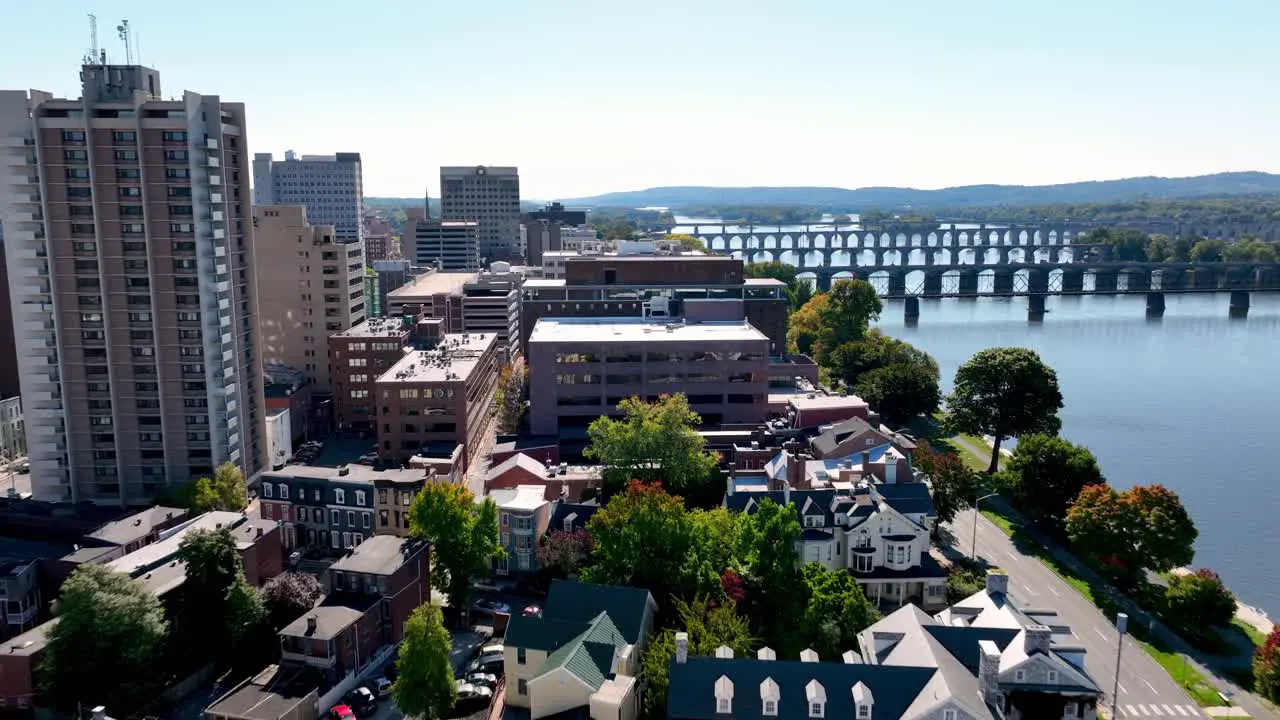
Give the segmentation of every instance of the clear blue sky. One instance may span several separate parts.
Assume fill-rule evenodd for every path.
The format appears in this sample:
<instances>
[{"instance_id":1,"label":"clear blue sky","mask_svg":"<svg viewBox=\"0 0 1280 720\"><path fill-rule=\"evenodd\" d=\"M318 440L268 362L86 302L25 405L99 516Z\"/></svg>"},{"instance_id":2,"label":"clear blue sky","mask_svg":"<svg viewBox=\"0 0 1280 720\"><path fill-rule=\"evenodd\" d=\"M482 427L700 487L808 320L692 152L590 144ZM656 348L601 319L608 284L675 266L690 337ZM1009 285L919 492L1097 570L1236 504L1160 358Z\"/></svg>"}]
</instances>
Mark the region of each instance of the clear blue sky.
<instances>
[{"instance_id":1,"label":"clear blue sky","mask_svg":"<svg viewBox=\"0 0 1280 720\"><path fill-rule=\"evenodd\" d=\"M153 0L89 0L88 4L0 0L0 87L76 94L78 63L90 40L85 10L98 13L101 45L122 62L125 55L113 29L121 17L131 19L145 63L159 69L167 93L188 89L247 103L252 151L362 152L367 195L420 196L425 186L437 194L439 165L518 164L526 198L556 198L662 185L898 185L928 188L977 183L1047 183L1146 175L1180 176L1230 170L1280 170L1279 0L1127 0L802 0L790 4L757 0L400 0L227 0L209 5Z\"/></svg>"}]
</instances>

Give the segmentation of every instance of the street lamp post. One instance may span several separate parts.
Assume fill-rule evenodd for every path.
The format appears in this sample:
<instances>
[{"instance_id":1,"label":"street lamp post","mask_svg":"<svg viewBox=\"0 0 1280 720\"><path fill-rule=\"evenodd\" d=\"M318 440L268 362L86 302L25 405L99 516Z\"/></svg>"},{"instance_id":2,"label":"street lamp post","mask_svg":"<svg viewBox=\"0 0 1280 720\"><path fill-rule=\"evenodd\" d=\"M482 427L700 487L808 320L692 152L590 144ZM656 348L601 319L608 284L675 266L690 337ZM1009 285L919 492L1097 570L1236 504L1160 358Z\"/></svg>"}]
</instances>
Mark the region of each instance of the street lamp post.
<instances>
[{"instance_id":1,"label":"street lamp post","mask_svg":"<svg viewBox=\"0 0 1280 720\"><path fill-rule=\"evenodd\" d=\"M1116 617L1116 628L1118 633L1118 637L1116 657L1116 666L1113 685L1112 708L1111 716L1114 718L1118 717L1116 713L1118 701L1119 682L1118 678L1120 669L1121 653L1123 646L1123 642L1127 628L1128 615L1125 613L1118 613Z\"/></svg>"},{"instance_id":2,"label":"street lamp post","mask_svg":"<svg viewBox=\"0 0 1280 720\"><path fill-rule=\"evenodd\" d=\"M998 493L991 493L975 499L973 506L975 514L971 545L971 560L976 561L976 531L980 515L979 510L979 503L983 500L998 496Z\"/></svg>"}]
</instances>

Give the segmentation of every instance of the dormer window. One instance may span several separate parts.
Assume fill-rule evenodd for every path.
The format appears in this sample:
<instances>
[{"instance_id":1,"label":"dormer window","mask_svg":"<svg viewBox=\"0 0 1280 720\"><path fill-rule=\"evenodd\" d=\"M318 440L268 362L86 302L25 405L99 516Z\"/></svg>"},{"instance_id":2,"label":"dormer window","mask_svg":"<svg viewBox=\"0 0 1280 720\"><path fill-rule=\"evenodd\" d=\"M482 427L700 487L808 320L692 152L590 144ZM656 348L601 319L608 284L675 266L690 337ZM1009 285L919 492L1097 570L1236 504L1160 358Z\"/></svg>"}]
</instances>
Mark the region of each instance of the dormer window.
<instances>
[{"instance_id":1,"label":"dormer window","mask_svg":"<svg viewBox=\"0 0 1280 720\"><path fill-rule=\"evenodd\" d=\"M345 504L345 491L342 489L335 489L335 504Z\"/></svg>"},{"instance_id":2,"label":"dormer window","mask_svg":"<svg viewBox=\"0 0 1280 720\"><path fill-rule=\"evenodd\" d=\"M281 483L279 487L279 498L285 500L289 499L289 494L288 485Z\"/></svg>"},{"instance_id":3,"label":"dormer window","mask_svg":"<svg viewBox=\"0 0 1280 720\"><path fill-rule=\"evenodd\" d=\"M730 714L731 700L727 698L717 698L717 713L722 714Z\"/></svg>"},{"instance_id":4,"label":"dormer window","mask_svg":"<svg viewBox=\"0 0 1280 720\"><path fill-rule=\"evenodd\" d=\"M270 483L263 483L263 498L273 498L273 485Z\"/></svg>"},{"instance_id":5,"label":"dormer window","mask_svg":"<svg viewBox=\"0 0 1280 720\"><path fill-rule=\"evenodd\" d=\"M1021 670L1015 670L1015 682L1025 682L1025 671Z\"/></svg>"},{"instance_id":6,"label":"dormer window","mask_svg":"<svg viewBox=\"0 0 1280 720\"><path fill-rule=\"evenodd\" d=\"M859 707L857 711L857 717L860 719L865 719L870 718L870 708L864 705Z\"/></svg>"},{"instance_id":7,"label":"dormer window","mask_svg":"<svg viewBox=\"0 0 1280 720\"><path fill-rule=\"evenodd\" d=\"M1059 676L1058 671L1050 670L1047 674L1047 680L1048 684L1055 684L1059 681Z\"/></svg>"},{"instance_id":8,"label":"dormer window","mask_svg":"<svg viewBox=\"0 0 1280 720\"><path fill-rule=\"evenodd\" d=\"M780 698L780 693L777 683L770 678L767 678L761 682L760 687L762 706L762 715L776 717L778 713L778 702Z\"/></svg>"},{"instance_id":9,"label":"dormer window","mask_svg":"<svg viewBox=\"0 0 1280 720\"><path fill-rule=\"evenodd\" d=\"M825 690L821 684L815 680L811 680L805 687L810 718L823 718L825 709L826 699Z\"/></svg>"},{"instance_id":10,"label":"dormer window","mask_svg":"<svg viewBox=\"0 0 1280 720\"><path fill-rule=\"evenodd\" d=\"M805 527L810 528L823 526L823 520L822 516L805 515L804 519Z\"/></svg>"},{"instance_id":11,"label":"dormer window","mask_svg":"<svg viewBox=\"0 0 1280 720\"><path fill-rule=\"evenodd\" d=\"M824 710L823 703L815 702L810 704L810 709L809 718L823 718L824 714Z\"/></svg>"},{"instance_id":12,"label":"dormer window","mask_svg":"<svg viewBox=\"0 0 1280 720\"><path fill-rule=\"evenodd\" d=\"M773 700L765 700L763 708L763 714L766 716L777 716L777 703Z\"/></svg>"},{"instance_id":13,"label":"dormer window","mask_svg":"<svg viewBox=\"0 0 1280 720\"><path fill-rule=\"evenodd\" d=\"M957 720L957 714L956 710L952 709L944 709L943 714L943 720Z\"/></svg>"},{"instance_id":14,"label":"dormer window","mask_svg":"<svg viewBox=\"0 0 1280 720\"><path fill-rule=\"evenodd\" d=\"M732 681L726 676L722 675L715 683L714 690L716 700L717 714L727 715L731 714L734 689Z\"/></svg>"}]
</instances>

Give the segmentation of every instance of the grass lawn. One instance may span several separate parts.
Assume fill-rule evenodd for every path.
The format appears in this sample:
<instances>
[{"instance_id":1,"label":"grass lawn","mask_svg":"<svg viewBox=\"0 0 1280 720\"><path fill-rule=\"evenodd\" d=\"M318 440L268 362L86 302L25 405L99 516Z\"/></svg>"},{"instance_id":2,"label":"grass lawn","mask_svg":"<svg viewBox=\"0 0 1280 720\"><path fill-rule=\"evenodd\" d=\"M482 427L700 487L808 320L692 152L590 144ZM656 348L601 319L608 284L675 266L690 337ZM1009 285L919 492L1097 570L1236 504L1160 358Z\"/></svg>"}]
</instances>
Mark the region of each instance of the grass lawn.
<instances>
[{"instance_id":1,"label":"grass lawn","mask_svg":"<svg viewBox=\"0 0 1280 720\"><path fill-rule=\"evenodd\" d=\"M1233 619L1232 624L1235 628L1242 632L1248 637L1255 647L1259 647L1266 643L1266 635L1252 625L1237 617Z\"/></svg>"},{"instance_id":2,"label":"grass lawn","mask_svg":"<svg viewBox=\"0 0 1280 720\"><path fill-rule=\"evenodd\" d=\"M1151 643L1137 638L1135 632L1135 640L1178 684L1184 688L1190 697L1202 707L1216 707L1224 704L1217 692L1200 673L1189 665L1180 654L1166 650Z\"/></svg>"}]
</instances>

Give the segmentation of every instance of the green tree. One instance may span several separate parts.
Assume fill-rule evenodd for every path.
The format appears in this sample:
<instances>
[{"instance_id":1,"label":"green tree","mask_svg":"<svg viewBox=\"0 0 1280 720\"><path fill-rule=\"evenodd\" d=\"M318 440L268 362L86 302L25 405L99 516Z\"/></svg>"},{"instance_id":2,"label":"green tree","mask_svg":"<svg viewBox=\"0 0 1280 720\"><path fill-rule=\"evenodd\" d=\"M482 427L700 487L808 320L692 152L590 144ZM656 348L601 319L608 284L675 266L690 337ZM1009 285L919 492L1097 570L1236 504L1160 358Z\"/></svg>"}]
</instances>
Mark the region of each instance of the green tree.
<instances>
[{"instance_id":1,"label":"green tree","mask_svg":"<svg viewBox=\"0 0 1280 720\"><path fill-rule=\"evenodd\" d=\"M806 279L798 277L799 269L795 266L778 261L769 261L758 263L747 263L744 267L744 275L749 278L770 278L778 280L787 285L786 291L791 308L794 312L805 305L813 296L813 285Z\"/></svg>"},{"instance_id":2,"label":"green tree","mask_svg":"<svg viewBox=\"0 0 1280 720\"><path fill-rule=\"evenodd\" d=\"M571 531L553 529L542 538L537 551L538 566L562 578L574 576L588 559L589 537L583 529L579 528Z\"/></svg>"},{"instance_id":3,"label":"green tree","mask_svg":"<svg viewBox=\"0 0 1280 720\"><path fill-rule=\"evenodd\" d=\"M1277 258L1276 245L1261 241L1255 238L1246 238L1237 242L1227 243L1223 251L1223 260L1231 262L1276 262Z\"/></svg>"},{"instance_id":4,"label":"green tree","mask_svg":"<svg viewBox=\"0 0 1280 720\"><path fill-rule=\"evenodd\" d=\"M690 575L699 578L699 593L711 599L719 599L723 591L721 580L724 570L737 570L739 526L741 516L722 506L706 510L700 509L690 512L690 521L693 540L689 557L687 561Z\"/></svg>"},{"instance_id":5,"label":"green tree","mask_svg":"<svg viewBox=\"0 0 1280 720\"><path fill-rule=\"evenodd\" d=\"M186 535L179 547L178 559L184 563L186 570L182 608L184 642L198 643L195 647L218 648L232 654L267 621L267 614L261 598L245 579L242 562L229 528L214 530L196 530ZM218 641L222 637L231 638L230 644Z\"/></svg>"},{"instance_id":6,"label":"green tree","mask_svg":"<svg viewBox=\"0 0 1280 720\"><path fill-rule=\"evenodd\" d=\"M915 466L927 476L936 515L934 533L941 524L951 522L959 511L970 506L977 495L978 477L954 452L938 452L923 441L915 452L913 458Z\"/></svg>"},{"instance_id":7,"label":"green tree","mask_svg":"<svg viewBox=\"0 0 1280 720\"><path fill-rule=\"evenodd\" d=\"M949 425L959 432L994 436L994 440L988 473L994 473L999 469L1000 449L1004 439L1038 433L1055 435L1061 425L1057 412L1064 405L1056 374L1033 350L1015 347L994 347L979 352L957 370L953 391L946 399Z\"/></svg>"},{"instance_id":8,"label":"green tree","mask_svg":"<svg viewBox=\"0 0 1280 720\"><path fill-rule=\"evenodd\" d=\"M1280 702L1280 626L1276 626L1268 636L1262 646L1256 649L1253 661L1254 688L1257 693L1274 702Z\"/></svg>"},{"instance_id":9,"label":"green tree","mask_svg":"<svg viewBox=\"0 0 1280 720\"><path fill-rule=\"evenodd\" d=\"M895 365L902 365L918 368L936 382L940 377L937 361L927 353L901 340L889 336L877 329L871 329L861 339L839 345L830 355L827 368L848 387L855 387L865 373Z\"/></svg>"},{"instance_id":10,"label":"green tree","mask_svg":"<svg viewBox=\"0 0 1280 720\"><path fill-rule=\"evenodd\" d=\"M859 279L842 279L836 281L829 292L816 294L792 316L789 337L802 353L811 353L820 366L829 366L829 354L843 344L861 339L866 335L870 323L878 318L882 309L882 303L874 288L869 282Z\"/></svg>"},{"instance_id":11,"label":"green tree","mask_svg":"<svg viewBox=\"0 0 1280 720\"><path fill-rule=\"evenodd\" d=\"M496 411L499 432L505 434L518 433L521 419L525 411L528 375L528 369L521 357L514 360L504 365L500 371L495 391L493 405Z\"/></svg>"},{"instance_id":12,"label":"green tree","mask_svg":"<svg viewBox=\"0 0 1280 720\"><path fill-rule=\"evenodd\" d=\"M314 607L324 593L323 588L315 576L308 573L290 571L281 574L269 580L262 589L262 598L272 627L278 630L284 627Z\"/></svg>"},{"instance_id":13,"label":"green tree","mask_svg":"<svg viewBox=\"0 0 1280 720\"><path fill-rule=\"evenodd\" d=\"M55 607L58 620L49 633L48 644L38 670L43 696L57 708L68 711L104 704L122 717L153 699L155 690L165 686L168 676L161 663L167 627L160 601L137 581L99 565L81 565L64 583Z\"/></svg>"},{"instance_id":14,"label":"green tree","mask_svg":"<svg viewBox=\"0 0 1280 720\"><path fill-rule=\"evenodd\" d=\"M648 589L660 604L672 596L686 596L686 562L695 540L689 514L679 497L667 494L659 483L648 484L634 481L592 516L587 529L592 541L591 563L582 571L583 580L604 584L633 586Z\"/></svg>"},{"instance_id":15,"label":"green tree","mask_svg":"<svg viewBox=\"0 0 1280 720\"><path fill-rule=\"evenodd\" d=\"M705 242L695 236L687 234L669 234L662 239L671 242L679 242L682 252L696 252L707 253L708 249Z\"/></svg>"},{"instance_id":16,"label":"green tree","mask_svg":"<svg viewBox=\"0 0 1280 720\"><path fill-rule=\"evenodd\" d=\"M1102 228L1089 233L1080 241L1105 244L1109 246L1111 259L1118 261L1145 261L1148 257L1148 244L1150 240L1148 235L1136 230L1120 228Z\"/></svg>"},{"instance_id":17,"label":"green tree","mask_svg":"<svg viewBox=\"0 0 1280 720\"><path fill-rule=\"evenodd\" d=\"M1084 487L1105 482L1096 458L1088 449L1056 436L1035 434L1022 437L1007 465L1006 475L1015 500L1034 517L1046 518L1057 524L1061 523L1070 505Z\"/></svg>"},{"instance_id":18,"label":"green tree","mask_svg":"<svg viewBox=\"0 0 1280 720\"><path fill-rule=\"evenodd\" d=\"M1126 492L1127 499L1134 507L1140 521L1137 548L1143 567L1156 572L1167 572L1177 567L1188 565L1194 560L1194 543L1198 536L1198 530L1177 494L1160 484L1134 486Z\"/></svg>"},{"instance_id":19,"label":"green tree","mask_svg":"<svg viewBox=\"0 0 1280 720\"><path fill-rule=\"evenodd\" d=\"M1147 247L1147 259L1153 262L1186 262L1189 258L1191 244L1187 239L1181 238L1173 239L1163 235L1153 235Z\"/></svg>"},{"instance_id":20,"label":"green tree","mask_svg":"<svg viewBox=\"0 0 1280 720\"><path fill-rule=\"evenodd\" d=\"M920 415L931 415L937 411L941 398L937 378L920 365L895 364L873 370L861 376L854 391L872 406L890 426L900 427Z\"/></svg>"},{"instance_id":21,"label":"green tree","mask_svg":"<svg viewBox=\"0 0 1280 720\"><path fill-rule=\"evenodd\" d=\"M456 686L450 661L451 639L443 624L443 615L438 607L429 603L417 607L406 622L403 640L396 661L397 677L392 686L391 691L397 707L406 717L418 717L431 720L449 717L456 700Z\"/></svg>"},{"instance_id":22,"label":"green tree","mask_svg":"<svg viewBox=\"0 0 1280 720\"><path fill-rule=\"evenodd\" d=\"M1159 485L1137 486L1121 493L1105 485L1091 485L1081 491L1067 513L1065 528L1073 547L1107 568L1122 582L1132 583L1140 579L1143 568L1157 572L1165 572L1190 563L1194 557L1194 543L1198 532L1176 494Z\"/></svg>"},{"instance_id":23,"label":"green tree","mask_svg":"<svg viewBox=\"0 0 1280 720\"><path fill-rule=\"evenodd\" d=\"M410 533L413 537L429 540L432 544L433 571L431 577L433 587L447 595L452 608L467 608L473 579L488 571L492 559L505 553L499 542L497 509L492 499L486 498L480 503L475 502L474 495L464 486L431 481L417 494L409 511Z\"/></svg>"},{"instance_id":24,"label":"green tree","mask_svg":"<svg viewBox=\"0 0 1280 720\"><path fill-rule=\"evenodd\" d=\"M1189 254L1189 259L1193 262L1221 262L1224 258L1224 253L1226 249L1226 242L1216 239L1203 239L1198 241L1193 245Z\"/></svg>"},{"instance_id":25,"label":"green tree","mask_svg":"<svg viewBox=\"0 0 1280 720\"><path fill-rule=\"evenodd\" d=\"M244 476L240 469L231 462L226 462L215 468L213 476L200 478L191 486L189 507L196 515L214 510L221 511L237 512L244 509L248 503L246 487Z\"/></svg>"},{"instance_id":26,"label":"green tree","mask_svg":"<svg viewBox=\"0 0 1280 720\"><path fill-rule=\"evenodd\" d=\"M827 293L819 293L813 296L790 316L788 327L788 345L793 351L816 357L817 345L821 334L820 318L829 302L829 297Z\"/></svg>"},{"instance_id":27,"label":"green tree","mask_svg":"<svg viewBox=\"0 0 1280 720\"><path fill-rule=\"evenodd\" d=\"M879 618L879 612L866 598L861 588L848 572L828 569L819 563L808 563L801 569L807 602L804 606L804 626L809 646L821 657L838 658L845 650L858 647L857 634Z\"/></svg>"},{"instance_id":28,"label":"green tree","mask_svg":"<svg viewBox=\"0 0 1280 720\"><path fill-rule=\"evenodd\" d=\"M674 627L664 630L653 638L642 659L642 665L647 683L644 705L646 718L666 718L669 667L676 654L675 634L678 630L688 633L688 652L690 656L712 656L719 647L726 646L733 650L735 657L750 657L756 644L748 621L733 603L715 604L705 599L696 599L689 601L676 601L675 614L678 619Z\"/></svg>"},{"instance_id":29,"label":"green tree","mask_svg":"<svg viewBox=\"0 0 1280 720\"><path fill-rule=\"evenodd\" d=\"M1207 569L1201 569L1189 574L1175 574L1170 577L1165 595L1166 605L1166 617L1183 632L1196 636L1206 636L1208 627L1220 627L1230 624L1235 615L1237 607L1236 599L1217 574Z\"/></svg>"},{"instance_id":30,"label":"green tree","mask_svg":"<svg viewBox=\"0 0 1280 720\"><path fill-rule=\"evenodd\" d=\"M796 508L792 505L782 506L764 498L755 512L742 518L740 534L740 560L747 576L748 593L751 600L750 615L757 619L763 638L781 655L791 656L803 649L791 626L792 618L802 617L806 598L796 589L801 587L800 564L797 552L801 536L801 529Z\"/></svg>"},{"instance_id":31,"label":"green tree","mask_svg":"<svg viewBox=\"0 0 1280 720\"><path fill-rule=\"evenodd\" d=\"M629 481L635 479L647 482L661 482L670 492L684 496L696 504L710 504L720 497L723 487L711 482L718 479L716 456L704 450L705 440L694 428L702 421L691 409L684 394L662 395L655 403L647 403L637 397L624 399L617 407L625 414L621 420L603 416L593 421L587 430L592 443L583 454L605 465L603 478L606 495L614 494Z\"/></svg>"}]
</instances>

